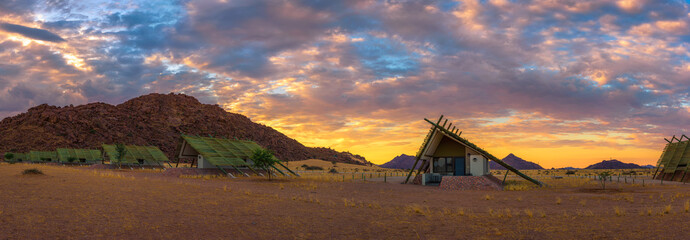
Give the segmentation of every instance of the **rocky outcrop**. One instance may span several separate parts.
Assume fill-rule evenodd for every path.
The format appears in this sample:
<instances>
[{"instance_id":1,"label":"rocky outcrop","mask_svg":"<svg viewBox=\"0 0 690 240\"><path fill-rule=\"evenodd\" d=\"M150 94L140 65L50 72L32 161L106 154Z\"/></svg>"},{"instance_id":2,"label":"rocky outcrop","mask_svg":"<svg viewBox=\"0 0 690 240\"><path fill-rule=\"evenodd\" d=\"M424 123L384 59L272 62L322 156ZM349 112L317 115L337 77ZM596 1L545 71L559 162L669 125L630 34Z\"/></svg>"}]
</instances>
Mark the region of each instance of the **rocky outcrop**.
<instances>
[{"instance_id":1,"label":"rocky outcrop","mask_svg":"<svg viewBox=\"0 0 690 240\"><path fill-rule=\"evenodd\" d=\"M611 160L602 160L604 161L589 166L584 169L638 169L645 168L641 166L633 163L624 163L619 161L615 159Z\"/></svg>"},{"instance_id":2,"label":"rocky outcrop","mask_svg":"<svg viewBox=\"0 0 690 240\"><path fill-rule=\"evenodd\" d=\"M379 166L383 168L396 169L410 169L414 166L415 156L405 155L407 154L402 154L398 156L397 156L390 161Z\"/></svg>"},{"instance_id":3,"label":"rocky outcrop","mask_svg":"<svg viewBox=\"0 0 690 240\"><path fill-rule=\"evenodd\" d=\"M94 103L77 106L56 107L45 104L31 108L25 113L3 119L0 123L0 151L26 152L30 150L53 150L59 147L84 148L99 148L104 143L119 143L158 146L172 160L181 141L180 134L222 137L255 141L262 146L274 151L278 158L289 161L311 159L317 159L358 164L370 164L363 157L345 152L340 152L327 148L310 148L265 125L255 123L243 115L228 112L217 105L203 104L193 97L181 94L151 94L138 97L115 106L103 103Z\"/></svg>"},{"instance_id":4,"label":"rocky outcrop","mask_svg":"<svg viewBox=\"0 0 690 240\"><path fill-rule=\"evenodd\" d=\"M544 169L543 168L543 167L535 163L524 160L519 157L515 156L515 155L511 153L501 160L514 168L520 170ZM491 161L489 162L490 166L490 170L505 170L505 168L495 162Z\"/></svg>"}]
</instances>

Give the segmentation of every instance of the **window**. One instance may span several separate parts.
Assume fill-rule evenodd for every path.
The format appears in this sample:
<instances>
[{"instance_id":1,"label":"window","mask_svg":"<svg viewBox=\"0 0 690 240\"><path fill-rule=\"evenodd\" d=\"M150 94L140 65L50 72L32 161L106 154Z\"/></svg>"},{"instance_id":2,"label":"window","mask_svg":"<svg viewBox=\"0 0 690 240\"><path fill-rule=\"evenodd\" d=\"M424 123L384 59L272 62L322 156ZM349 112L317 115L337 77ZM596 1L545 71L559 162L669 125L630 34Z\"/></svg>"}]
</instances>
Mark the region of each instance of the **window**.
<instances>
[{"instance_id":1,"label":"window","mask_svg":"<svg viewBox=\"0 0 690 240\"><path fill-rule=\"evenodd\" d=\"M453 158L435 158L433 161L433 168L435 173L446 174L450 174L452 175L454 173L454 169Z\"/></svg>"}]
</instances>

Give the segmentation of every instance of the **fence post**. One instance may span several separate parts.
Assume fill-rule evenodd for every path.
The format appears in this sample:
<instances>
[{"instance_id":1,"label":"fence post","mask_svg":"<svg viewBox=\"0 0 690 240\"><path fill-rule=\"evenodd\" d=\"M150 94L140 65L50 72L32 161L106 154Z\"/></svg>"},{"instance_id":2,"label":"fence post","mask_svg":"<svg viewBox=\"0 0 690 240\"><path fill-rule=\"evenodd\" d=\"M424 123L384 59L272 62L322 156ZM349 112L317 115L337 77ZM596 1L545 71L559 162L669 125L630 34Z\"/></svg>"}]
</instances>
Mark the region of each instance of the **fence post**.
<instances>
[{"instance_id":1,"label":"fence post","mask_svg":"<svg viewBox=\"0 0 690 240\"><path fill-rule=\"evenodd\" d=\"M388 174L384 173L384 183L388 182L387 181L387 175Z\"/></svg>"},{"instance_id":2,"label":"fence post","mask_svg":"<svg viewBox=\"0 0 690 240\"><path fill-rule=\"evenodd\" d=\"M642 179L642 186L644 187L645 186L644 181L644 179Z\"/></svg>"}]
</instances>

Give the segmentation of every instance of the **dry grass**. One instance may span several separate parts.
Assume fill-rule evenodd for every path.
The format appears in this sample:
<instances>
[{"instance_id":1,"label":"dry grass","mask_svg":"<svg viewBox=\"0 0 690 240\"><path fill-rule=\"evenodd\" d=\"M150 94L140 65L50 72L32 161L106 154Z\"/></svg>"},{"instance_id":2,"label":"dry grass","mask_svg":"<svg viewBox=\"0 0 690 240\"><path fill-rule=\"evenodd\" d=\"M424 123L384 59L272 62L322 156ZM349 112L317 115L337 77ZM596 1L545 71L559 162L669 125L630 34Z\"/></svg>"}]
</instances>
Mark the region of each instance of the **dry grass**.
<instances>
[{"instance_id":1,"label":"dry grass","mask_svg":"<svg viewBox=\"0 0 690 240\"><path fill-rule=\"evenodd\" d=\"M625 215L625 211L621 208L618 206L614 206L614 212L616 216L623 216Z\"/></svg>"},{"instance_id":2,"label":"dry grass","mask_svg":"<svg viewBox=\"0 0 690 240\"><path fill-rule=\"evenodd\" d=\"M233 179L222 177L159 177L155 172L133 171L98 171L40 165L35 167L49 175L42 177L27 177L19 174L25 165L0 165L0 222L13 223L0 225L0 238L53 239L92 238L147 239L151 238L248 239L262 239L289 236L300 239L458 239L503 238L507 239L620 238L624 239L645 238L683 239L685 234L677 231L655 231L661 227L679 229L686 224L687 212L690 204L687 190L681 187L641 188L634 187L622 188L617 192L582 192L598 186L580 180L548 179L554 186L517 191L442 191L429 187L395 184L331 181L314 178L283 178L270 182L258 177ZM632 213L651 217L629 217Z\"/></svg>"}]
</instances>

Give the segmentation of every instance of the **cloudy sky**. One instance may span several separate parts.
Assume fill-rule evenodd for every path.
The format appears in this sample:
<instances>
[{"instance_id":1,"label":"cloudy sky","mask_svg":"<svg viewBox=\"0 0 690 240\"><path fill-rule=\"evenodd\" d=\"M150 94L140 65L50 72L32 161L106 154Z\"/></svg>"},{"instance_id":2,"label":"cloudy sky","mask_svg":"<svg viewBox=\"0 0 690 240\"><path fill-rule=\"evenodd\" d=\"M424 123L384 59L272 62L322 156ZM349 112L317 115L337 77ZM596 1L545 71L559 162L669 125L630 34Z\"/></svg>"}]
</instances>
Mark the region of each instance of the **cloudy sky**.
<instances>
[{"instance_id":1,"label":"cloudy sky","mask_svg":"<svg viewBox=\"0 0 690 240\"><path fill-rule=\"evenodd\" d=\"M512 153L547 167L580 167L609 158L641 164L655 164L665 143L663 138L690 132L690 4L686 1L625 0L616 1L540 0L395 1L357 0L350 1L316 0L291 1L225 0L1 0L0 5L0 118L12 116L38 104L65 105L100 101L116 104L148 92L178 92L193 95L205 103L216 103L229 111L244 114L253 120L275 128L309 146L324 146L360 154L375 163L382 163L401 153L415 154L429 127L422 119L437 119L442 113L463 130L462 135L500 157Z\"/></svg>"}]
</instances>

